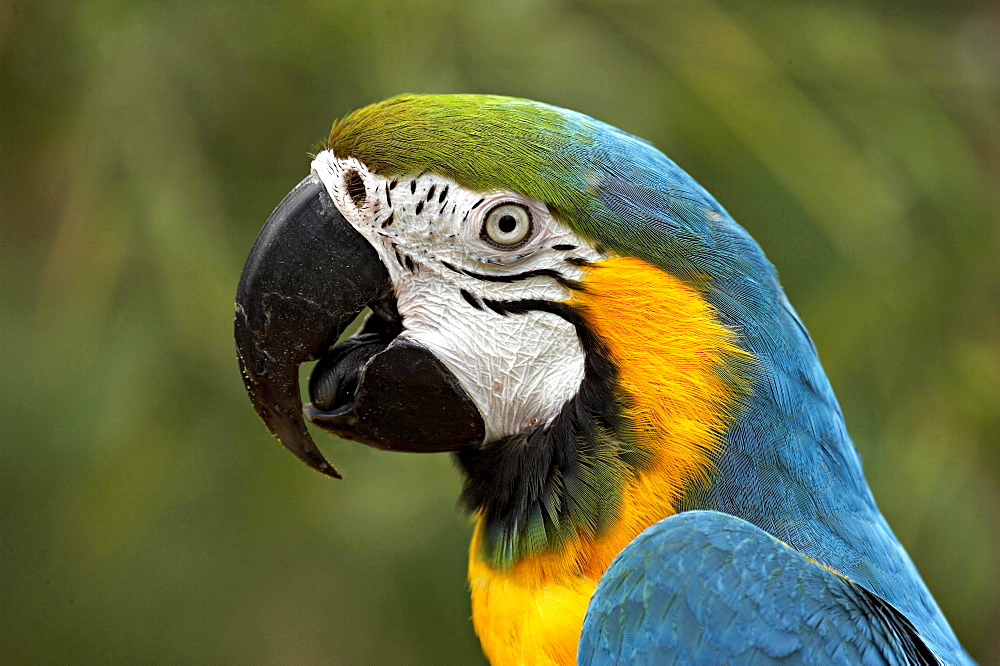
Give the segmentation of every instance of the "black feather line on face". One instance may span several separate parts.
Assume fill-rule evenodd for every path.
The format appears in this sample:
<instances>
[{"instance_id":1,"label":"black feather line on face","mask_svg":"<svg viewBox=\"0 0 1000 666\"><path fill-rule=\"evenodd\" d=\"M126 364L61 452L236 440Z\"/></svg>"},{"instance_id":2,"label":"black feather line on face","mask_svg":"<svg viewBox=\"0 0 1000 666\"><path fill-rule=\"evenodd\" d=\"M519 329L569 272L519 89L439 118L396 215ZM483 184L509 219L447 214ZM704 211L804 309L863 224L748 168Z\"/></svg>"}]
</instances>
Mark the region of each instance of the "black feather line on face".
<instances>
[{"instance_id":1,"label":"black feather line on face","mask_svg":"<svg viewBox=\"0 0 1000 666\"><path fill-rule=\"evenodd\" d=\"M630 425L623 416L624 398L617 384L617 372L602 341L591 330L579 312L566 303L537 300L499 301L483 299L481 304L502 315L519 315L534 311L551 313L573 324L585 353L585 370L580 389L548 426L539 427L486 444L480 448L466 448L455 455L466 476L462 500L467 509L485 518L481 557L495 568L508 569L518 558L554 549L580 534L596 537L613 522L617 514L622 488L626 481L649 463L651 455L634 444Z\"/></svg>"},{"instance_id":2,"label":"black feather line on face","mask_svg":"<svg viewBox=\"0 0 1000 666\"><path fill-rule=\"evenodd\" d=\"M505 317L508 313L500 302L488 299L483 299L483 304L488 308L497 314Z\"/></svg>"},{"instance_id":3,"label":"black feather line on face","mask_svg":"<svg viewBox=\"0 0 1000 666\"><path fill-rule=\"evenodd\" d=\"M470 277L484 281L502 283L510 283L537 277L549 277L565 288L577 291L585 291L584 286L578 281L567 278L557 271L553 269L536 269L516 274L498 275L494 275L482 274L463 269L461 272Z\"/></svg>"},{"instance_id":4,"label":"black feather line on face","mask_svg":"<svg viewBox=\"0 0 1000 666\"><path fill-rule=\"evenodd\" d=\"M481 310L484 308L480 303L474 296L464 289L460 289L460 293L464 300L471 306L477 310Z\"/></svg>"}]
</instances>

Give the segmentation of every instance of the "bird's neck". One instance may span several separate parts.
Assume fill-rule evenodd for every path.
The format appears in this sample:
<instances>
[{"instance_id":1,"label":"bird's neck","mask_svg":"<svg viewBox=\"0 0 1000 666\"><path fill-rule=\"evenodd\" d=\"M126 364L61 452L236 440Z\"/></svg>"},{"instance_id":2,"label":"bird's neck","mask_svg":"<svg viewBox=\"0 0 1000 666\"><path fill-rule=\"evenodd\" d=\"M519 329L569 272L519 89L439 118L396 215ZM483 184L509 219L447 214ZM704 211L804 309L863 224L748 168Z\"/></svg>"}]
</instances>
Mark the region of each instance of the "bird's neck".
<instances>
[{"instance_id":1,"label":"bird's neck","mask_svg":"<svg viewBox=\"0 0 1000 666\"><path fill-rule=\"evenodd\" d=\"M616 257L593 266L570 303L580 315L590 364L579 399L548 428L549 440L505 442L494 454L497 460L463 460L471 488L496 485L505 491L504 510L491 512L489 505L473 506L479 517L471 547L469 572L475 626L488 656L496 663L519 660L530 663L572 663L586 607L597 581L615 556L645 528L675 512L688 488L708 480L726 431L748 392L747 377L754 358L736 346L736 336L718 321L715 311L695 288L638 259ZM557 490L561 501L551 501Z\"/></svg>"}]
</instances>

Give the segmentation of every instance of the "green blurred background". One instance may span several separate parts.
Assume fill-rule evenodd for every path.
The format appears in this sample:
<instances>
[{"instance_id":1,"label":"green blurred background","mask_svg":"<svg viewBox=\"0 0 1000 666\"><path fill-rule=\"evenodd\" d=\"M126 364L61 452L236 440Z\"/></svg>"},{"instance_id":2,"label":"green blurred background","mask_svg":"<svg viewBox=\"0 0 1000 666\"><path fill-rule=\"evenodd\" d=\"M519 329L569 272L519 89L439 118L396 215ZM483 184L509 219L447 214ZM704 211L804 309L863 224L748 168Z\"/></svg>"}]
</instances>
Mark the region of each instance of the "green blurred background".
<instances>
[{"instance_id":1,"label":"green blurred background","mask_svg":"<svg viewBox=\"0 0 1000 666\"><path fill-rule=\"evenodd\" d=\"M322 446L347 479L337 483L307 470L268 436L243 393L231 335L234 290L244 257L273 205L309 171L308 153L337 117L356 107L401 92L490 92L529 97L583 111L653 141L703 183L762 243L812 334L840 399L878 501L968 650L983 663L1000 662L1000 406L1000 224L997 185L1000 180L1000 20L992 3L798 2L479 2L24 2L0 4L2 139L2 566L0 642L3 663L477 663L483 660L471 628L464 572L470 525L456 507L460 479L447 457L381 453L321 436Z\"/></svg>"}]
</instances>

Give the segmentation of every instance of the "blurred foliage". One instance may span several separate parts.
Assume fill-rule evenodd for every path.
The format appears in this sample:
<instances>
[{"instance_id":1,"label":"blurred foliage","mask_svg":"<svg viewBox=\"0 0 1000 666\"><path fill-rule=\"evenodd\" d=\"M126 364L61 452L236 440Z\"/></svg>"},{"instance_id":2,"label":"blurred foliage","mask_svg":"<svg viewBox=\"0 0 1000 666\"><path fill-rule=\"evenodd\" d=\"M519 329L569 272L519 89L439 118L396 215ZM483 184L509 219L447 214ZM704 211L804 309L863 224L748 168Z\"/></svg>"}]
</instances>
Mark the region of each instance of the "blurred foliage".
<instances>
[{"instance_id":1,"label":"blurred foliage","mask_svg":"<svg viewBox=\"0 0 1000 666\"><path fill-rule=\"evenodd\" d=\"M474 663L482 660L470 623L464 572L469 523L454 507L460 482L447 457L387 454L323 437L324 446L347 480L335 483L305 469L268 437L242 391L231 336L233 294L244 257L269 211L308 170L308 152L339 114L399 92L493 92L534 98L586 112L653 141L703 183L760 240L813 335L841 401L878 501L970 653L984 662L1000 662L1000 452L1000 226L997 185L1000 180L1000 21L991 3L798 2L481 2L159 2L13 0L0 6L2 97L2 490L2 654L4 663Z\"/></svg>"}]
</instances>

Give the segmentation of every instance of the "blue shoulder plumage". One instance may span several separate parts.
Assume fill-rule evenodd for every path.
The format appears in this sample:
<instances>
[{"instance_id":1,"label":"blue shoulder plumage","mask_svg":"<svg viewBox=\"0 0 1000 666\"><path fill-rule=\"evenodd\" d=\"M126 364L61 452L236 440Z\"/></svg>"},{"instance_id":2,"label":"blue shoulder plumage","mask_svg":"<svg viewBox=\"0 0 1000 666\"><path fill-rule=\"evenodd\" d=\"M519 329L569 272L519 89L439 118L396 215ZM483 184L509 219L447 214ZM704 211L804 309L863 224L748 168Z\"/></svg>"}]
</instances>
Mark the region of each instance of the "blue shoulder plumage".
<instances>
[{"instance_id":1,"label":"blue shoulder plumage","mask_svg":"<svg viewBox=\"0 0 1000 666\"><path fill-rule=\"evenodd\" d=\"M877 664L937 664L938 660L906 617L885 601L859 585L821 567L753 525L735 517L711 511L691 511L668 518L646 530L615 559L597 587L586 616L579 654L581 664L744 663Z\"/></svg>"}]
</instances>

